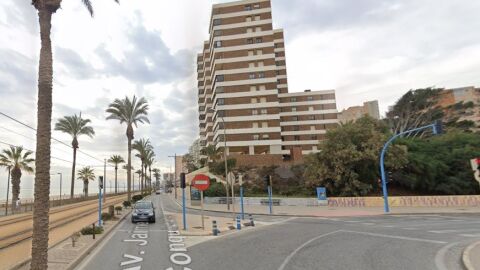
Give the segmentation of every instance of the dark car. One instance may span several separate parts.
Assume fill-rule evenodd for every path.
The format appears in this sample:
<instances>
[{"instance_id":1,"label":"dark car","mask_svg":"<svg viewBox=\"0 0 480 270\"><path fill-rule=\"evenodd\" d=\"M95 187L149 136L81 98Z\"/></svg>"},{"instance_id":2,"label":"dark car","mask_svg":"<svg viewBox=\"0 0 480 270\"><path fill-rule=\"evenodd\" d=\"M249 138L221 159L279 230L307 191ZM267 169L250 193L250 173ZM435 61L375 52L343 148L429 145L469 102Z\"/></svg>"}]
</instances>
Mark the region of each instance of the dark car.
<instances>
[{"instance_id":1,"label":"dark car","mask_svg":"<svg viewBox=\"0 0 480 270\"><path fill-rule=\"evenodd\" d=\"M134 206L131 219L132 223L141 222L148 222L155 223L156 219L155 218L155 209L152 202L150 201L138 201Z\"/></svg>"}]
</instances>

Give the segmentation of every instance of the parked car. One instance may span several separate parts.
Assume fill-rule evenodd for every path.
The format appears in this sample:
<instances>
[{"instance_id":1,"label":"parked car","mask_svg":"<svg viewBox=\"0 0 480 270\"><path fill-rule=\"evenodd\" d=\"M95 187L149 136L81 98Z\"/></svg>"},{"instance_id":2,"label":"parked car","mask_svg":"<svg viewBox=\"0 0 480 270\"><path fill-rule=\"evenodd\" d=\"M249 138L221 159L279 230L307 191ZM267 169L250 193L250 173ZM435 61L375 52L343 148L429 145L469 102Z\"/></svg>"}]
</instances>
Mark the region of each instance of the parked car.
<instances>
[{"instance_id":1,"label":"parked car","mask_svg":"<svg viewBox=\"0 0 480 270\"><path fill-rule=\"evenodd\" d=\"M150 201L139 201L135 203L131 217L132 223L141 222L148 222L155 223L156 219L155 212L155 207L154 207L152 202Z\"/></svg>"},{"instance_id":2,"label":"parked car","mask_svg":"<svg viewBox=\"0 0 480 270\"><path fill-rule=\"evenodd\" d=\"M157 189L159 190L156 190L156 194L159 195L157 194L161 194L161 190Z\"/></svg>"}]
</instances>

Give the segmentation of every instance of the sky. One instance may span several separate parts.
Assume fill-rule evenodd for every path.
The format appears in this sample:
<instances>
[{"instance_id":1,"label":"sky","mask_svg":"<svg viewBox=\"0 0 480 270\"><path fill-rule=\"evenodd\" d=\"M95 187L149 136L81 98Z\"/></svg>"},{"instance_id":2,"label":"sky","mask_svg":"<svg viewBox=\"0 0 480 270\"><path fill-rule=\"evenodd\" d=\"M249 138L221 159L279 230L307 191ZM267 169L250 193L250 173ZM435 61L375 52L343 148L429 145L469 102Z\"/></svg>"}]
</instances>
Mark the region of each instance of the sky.
<instances>
[{"instance_id":1,"label":"sky","mask_svg":"<svg viewBox=\"0 0 480 270\"><path fill-rule=\"evenodd\" d=\"M95 13L92 19L80 0L64 0L61 9L53 16L52 38L54 66L53 124L62 116L82 113L82 117L91 119L96 133L95 138L79 137L80 150L89 155L78 153L78 167L94 166L96 174L102 174L102 160L114 154L126 156L127 143L125 133L126 127L112 120L106 121L105 108L116 98L134 95L148 99L150 124L140 125L135 130L135 138L149 138L154 146L157 160L155 166L168 173L173 165L173 159L168 155L184 154L198 135L195 58L208 34L208 24L212 4L225 1L193 0L160 1L142 0L122 0L120 5L108 0L92 0ZM336 89L338 110L370 100L379 100L382 115L406 91L430 86L450 88L468 86L480 86L480 18L480 1L418 0L272 0L274 28L283 28L285 33L287 68L290 91ZM40 45L37 15L29 0L1 0L0 6L0 111L35 127L38 61ZM35 132L0 115L0 141L35 150ZM58 143L52 143L52 174L63 173L63 193L69 193L72 149ZM22 178L22 198L32 197L33 177L25 173ZM2 170L0 174L0 200L6 192L6 173ZM55 130L52 136L70 145L71 137ZM59 177L53 176L51 193L59 194ZM125 180L125 170L119 170L119 180L122 184ZM113 169L108 167L107 180L113 181ZM82 183L76 179L75 190L81 193ZM140 163L136 159L133 166L138 168Z\"/></svg>"}]
</instances>

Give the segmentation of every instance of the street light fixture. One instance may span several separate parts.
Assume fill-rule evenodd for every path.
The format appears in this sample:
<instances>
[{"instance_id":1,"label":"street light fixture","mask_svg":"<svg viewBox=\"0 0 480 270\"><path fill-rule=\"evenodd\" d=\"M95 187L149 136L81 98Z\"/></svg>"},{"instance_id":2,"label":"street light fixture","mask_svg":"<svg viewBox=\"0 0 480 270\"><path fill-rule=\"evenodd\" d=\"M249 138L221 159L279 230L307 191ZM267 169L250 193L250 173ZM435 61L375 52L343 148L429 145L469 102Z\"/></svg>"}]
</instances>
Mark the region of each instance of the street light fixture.
<instances>
[{"instance_id":1,"label":"street light fixture","mask_svg":"<svg viewBox=\"0 0 480 270\"><path fill-rule=\"evenodd\" d=\"M227 156L226 152L227 148L226 141L227 143L226 132L226 128L224 118L223 116L219 116L222 122L223 128L223 134L224 148L223 152L224 156L225 178L226 184L226 192L227 206L227 210L230 210L229 194L229 190L228 185L229 185L228 178L228 173L227 160ZM213 113L217 112L217 111L211 108L207 111ZM232 193L232 197L233 199L233 195ZM218 112L217 115L218 117Z\"/></svg>"}]
</instances>

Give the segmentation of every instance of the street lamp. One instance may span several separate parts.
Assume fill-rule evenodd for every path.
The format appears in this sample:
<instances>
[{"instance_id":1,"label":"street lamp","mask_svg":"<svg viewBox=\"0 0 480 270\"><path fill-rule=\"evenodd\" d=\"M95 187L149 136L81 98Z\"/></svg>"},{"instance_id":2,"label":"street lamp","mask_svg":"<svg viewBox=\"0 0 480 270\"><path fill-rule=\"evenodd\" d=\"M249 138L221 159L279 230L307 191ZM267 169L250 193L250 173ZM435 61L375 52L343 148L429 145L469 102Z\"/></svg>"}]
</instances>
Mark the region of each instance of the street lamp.
<instances>
[{"instance_id":1,"label":"street lamp","mask_svg":"<svg viewBox=\"0 0 480 270\"><path fill-rule=\"evenodd\" d=\"M221 116L219 116L222 122L223 128L223 134L224 148L223 152L224 156L225 176L226 184L226 192L227 206L227 210L230 210L229 193L228 184L228 175L227 158L226 149L227 151L227 146L226 141L227 143L226 132L226 128L224 119L223 115ZM217 112L216 110L210 108L208 111L213 113ZM218 117L218 112L217 114Z\"/></svg>"}]
</instances>

